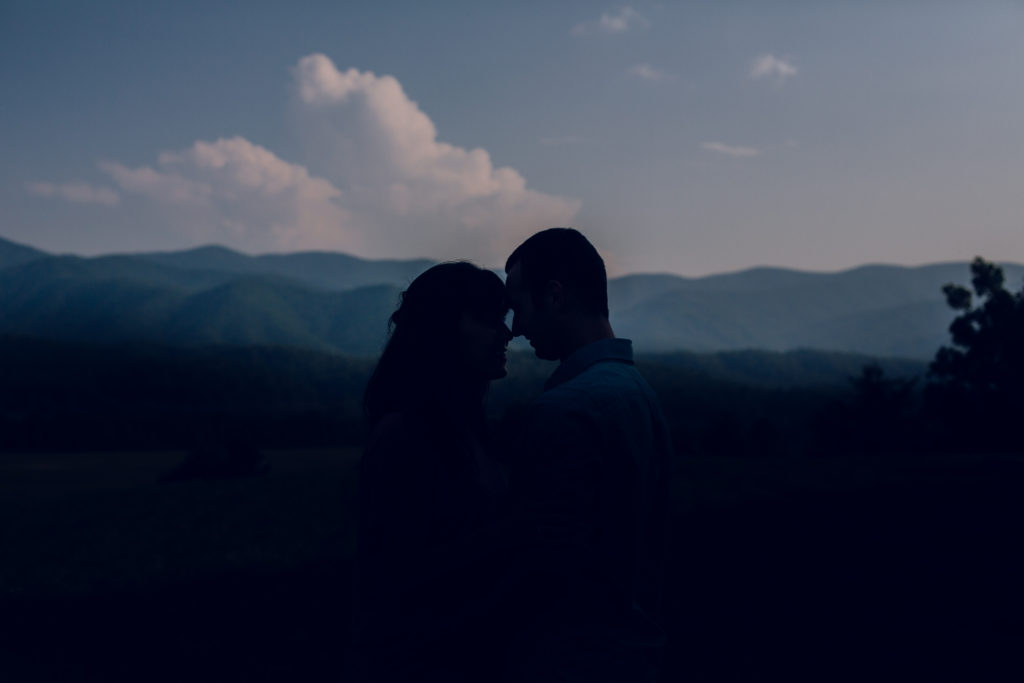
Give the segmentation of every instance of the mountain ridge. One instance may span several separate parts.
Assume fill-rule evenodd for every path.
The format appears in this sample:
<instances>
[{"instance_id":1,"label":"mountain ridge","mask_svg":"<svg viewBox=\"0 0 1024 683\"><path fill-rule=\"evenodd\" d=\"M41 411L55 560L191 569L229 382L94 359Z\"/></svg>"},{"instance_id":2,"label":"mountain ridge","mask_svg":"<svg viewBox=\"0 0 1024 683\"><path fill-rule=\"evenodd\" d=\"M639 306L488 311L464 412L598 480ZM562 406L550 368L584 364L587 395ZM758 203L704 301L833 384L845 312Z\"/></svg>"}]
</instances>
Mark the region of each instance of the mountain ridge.
<instances>
[{"instance_id":1,"label":"mountain ridge","mask_svg":"<svg viewBox=\"0 0 1024 683\"><path fill-rule=\"evenodd\" d=\"M33 335L66 340L160 340L176 343L278 344L369 355L379 352L386 335L386 322L403 288L434 262L424 259L374 261L335 252L248 255L214 244L187 250L92 256L54 255L0 238L0 333ZM635 273L608 280L613 328L644 352L814 349L924 359L948 341L947 328L955 313L946 306L940 287L948 282L969 283L969 263L949 262L919 266L867 264L832 273L761 267L694 278L666 273ZM1003 264L1010 288L1024 281L1023 265Z\"/></svg>"}]
</instances>

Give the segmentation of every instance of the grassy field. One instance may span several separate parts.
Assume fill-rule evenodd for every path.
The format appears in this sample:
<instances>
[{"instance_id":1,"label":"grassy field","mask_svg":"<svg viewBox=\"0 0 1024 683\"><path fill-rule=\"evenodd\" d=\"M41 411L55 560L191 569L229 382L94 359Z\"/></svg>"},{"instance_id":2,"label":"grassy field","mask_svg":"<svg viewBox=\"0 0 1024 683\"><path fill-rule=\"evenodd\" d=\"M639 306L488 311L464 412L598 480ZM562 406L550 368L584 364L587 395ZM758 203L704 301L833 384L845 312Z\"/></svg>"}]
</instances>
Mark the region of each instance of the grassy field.
<instances>
[{"instance_id":1,"label":"grassy field","mask_svg":"<svg viewBox=\"0 0 1024 683\"><path fill-rule=\"evenodd\" d=\"M184 459L183 452L50 454L0 454L0 608L0 680L341 680L352 551L356 450L270 451L266 473L236 479L163 482L159 479ZM940 674L961 665L996 676L1008 672L1000 658L1024 640L1020 545L1024 522L1024 463L1019 459L992 456L894 457L802 459L678 458L673 478L675 504L671 575L666 598L672 639L665 663L665 680L834 680L873 670Z\"/></svg>"},{"instance_id":2,"label":"grassy field","mask_svg":"<svg viewBox=\"0 0 1024 683\"><path fill-rule=\"evenodd\" d=\"M234 479L161 482L160 477L185 459L183 452L0 455L0 501L7 558L0 572L0 584L8 595L40 596L89 594L98 590L147 588L168 581L190 580L257 567L265 571L278 571L313 561L326 554L352 554L355 532L349 525L356 482L353 473L359 453L348 451L269 452L266 474Z\"/></svg>"}]
</instances>

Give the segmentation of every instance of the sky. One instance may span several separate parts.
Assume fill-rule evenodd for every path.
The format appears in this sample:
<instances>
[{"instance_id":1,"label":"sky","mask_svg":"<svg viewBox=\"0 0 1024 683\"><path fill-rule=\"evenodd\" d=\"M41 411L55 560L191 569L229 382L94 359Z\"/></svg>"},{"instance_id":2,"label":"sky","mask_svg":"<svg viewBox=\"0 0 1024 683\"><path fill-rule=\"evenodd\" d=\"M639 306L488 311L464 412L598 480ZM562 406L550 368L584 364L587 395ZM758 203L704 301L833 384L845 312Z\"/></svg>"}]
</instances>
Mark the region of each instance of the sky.
<instances>
[{"instance_id":1,"label":"sky","mask_svg":"<svg viewBox=\"0 0 1024 683\"><path fill-rule=\"evenodd\" d=\"M0 4L0 236L52 252L88 255L224 245L250 254L332 249L370 258L468 259L496 267L523 238L545 227L570 224L584 232L605 256L611 273L668 272L694 276L764 265L830 272L868 263L920 264L982 257L1024 263L1024 2L1014 0L666 2L238 2L66 2L3 0Z\"/></svg>"}]
</instances>

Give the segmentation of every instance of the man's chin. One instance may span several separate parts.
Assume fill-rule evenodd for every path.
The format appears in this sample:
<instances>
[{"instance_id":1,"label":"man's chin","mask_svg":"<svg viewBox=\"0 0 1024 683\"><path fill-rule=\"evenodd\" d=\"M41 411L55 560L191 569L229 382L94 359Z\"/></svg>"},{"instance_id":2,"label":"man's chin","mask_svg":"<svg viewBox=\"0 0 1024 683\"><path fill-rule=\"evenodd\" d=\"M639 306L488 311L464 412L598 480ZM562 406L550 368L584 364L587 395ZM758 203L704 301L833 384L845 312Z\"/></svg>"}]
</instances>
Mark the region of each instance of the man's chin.
<instances>
[{"instance_id":1,"label":"man's chin","mask_svg":"<svg viewBox=\"0 0 1024 683\"><path fill-rule=\"evenodd\" d=\"M534 351L536 356L540 359L550 361L560 360L559 359L558 355L554 353L550 350L542 347L534 347Z\"/></svg>"}]
</instances>

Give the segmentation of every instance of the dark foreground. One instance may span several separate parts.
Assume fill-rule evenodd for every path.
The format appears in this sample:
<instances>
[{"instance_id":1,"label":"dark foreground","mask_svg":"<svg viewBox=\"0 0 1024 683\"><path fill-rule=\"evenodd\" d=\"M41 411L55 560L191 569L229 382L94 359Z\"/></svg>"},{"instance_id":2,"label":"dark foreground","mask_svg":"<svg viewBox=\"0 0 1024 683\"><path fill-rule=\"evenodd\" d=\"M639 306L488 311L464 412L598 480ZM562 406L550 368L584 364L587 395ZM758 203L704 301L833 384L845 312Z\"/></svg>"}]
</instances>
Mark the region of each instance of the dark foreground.
<instances>
[{"instance_id":1,"label":"dark foreground","mask_svg":"<svg viewBox=\"0 0 1024 683\"><path fill-rule=\"evenodd\" d=\"M1024 460L965 456L936 458L679 459L675 479L676 519L667 605L671 639L662 676L665 681L856 680L1020 680L1024 667L1024 487ZM181 461L181 453L0 455L0 681L128 681L343 680L348 581L352 549L353 451L273 453L269 471L248 478L157 482L158 477Z\"/></svg>"}]
</instances>

